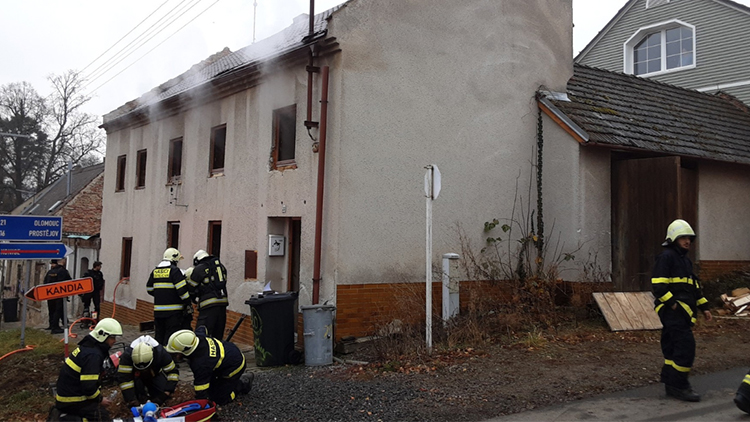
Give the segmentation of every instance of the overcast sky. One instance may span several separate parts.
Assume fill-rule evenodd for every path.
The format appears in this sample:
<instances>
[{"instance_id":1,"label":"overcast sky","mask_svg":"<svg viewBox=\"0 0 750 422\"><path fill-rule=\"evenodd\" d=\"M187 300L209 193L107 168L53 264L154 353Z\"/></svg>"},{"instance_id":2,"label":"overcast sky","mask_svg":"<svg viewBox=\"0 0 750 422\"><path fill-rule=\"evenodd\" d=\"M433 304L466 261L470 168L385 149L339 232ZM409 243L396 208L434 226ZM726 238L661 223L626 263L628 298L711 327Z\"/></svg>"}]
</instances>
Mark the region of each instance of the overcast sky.
<instances>
[{"instance_id":1,"label":"overcast sky","mask_svg":"<svg viewBox=\"0 0 750 422\"><path fill-rule=\"evenodd\" d=\"M49 93L48 75L62 73L69 69L82 70L90 80L87 90L93 98L86 110L91 113L105 114L188 69L193 65L225 47L233 51L253 43L253 3L257 1L257 18L255 22L255 39L260 40L289 26L296 15L309 12L309 0L132 0L116 2L112 0L1 0L0 22L0 85L27 80L42 96ZM580 51L616 13L627 0L573 0L574 40L574 54ZM339 4L344 0L315 0L317 13ZM170 17L157 22L171 11L173 16L183 15L167 27ZM107 60L124 58L121 62L107 64ZM750 5L750 0L739 0L741 4ZM125 47L124 53L112 57ZM166 27L158 34L158 27Z\"/></svg>"}]
</instances>

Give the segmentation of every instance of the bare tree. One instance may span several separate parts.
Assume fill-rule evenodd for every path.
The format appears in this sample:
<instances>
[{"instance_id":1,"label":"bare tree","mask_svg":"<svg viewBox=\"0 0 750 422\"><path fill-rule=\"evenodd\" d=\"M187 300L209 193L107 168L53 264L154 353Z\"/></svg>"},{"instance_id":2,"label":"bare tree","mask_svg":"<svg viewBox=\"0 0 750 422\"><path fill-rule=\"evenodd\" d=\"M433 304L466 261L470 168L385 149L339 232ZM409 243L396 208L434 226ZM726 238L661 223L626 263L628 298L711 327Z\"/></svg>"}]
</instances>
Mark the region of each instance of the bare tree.
<instances>
[{"instance_id":1,"label":"bare tree","mask_svg":"<svg viewBox=\"0 0 750 422\"><path fill-rule=\"evenodd\" d=\"M82 108L90 99L82 90L84 80L76 71L68 71L61 75L53 75L49 79L53 89L52 94L45 98L40 97L31 85L25 82L8 84L0 87L0 132L26 135L31 137L3 135L0 151L3 161L0 167L0 175L4 191L1 197L3 210L13 209L23 201L24 191L38 191L54 182L66 171L67 163L87 165L98 162L97 152L103 144L104 132L97 128L98 116L84 112Z\"/></svg>"}]
</instances>

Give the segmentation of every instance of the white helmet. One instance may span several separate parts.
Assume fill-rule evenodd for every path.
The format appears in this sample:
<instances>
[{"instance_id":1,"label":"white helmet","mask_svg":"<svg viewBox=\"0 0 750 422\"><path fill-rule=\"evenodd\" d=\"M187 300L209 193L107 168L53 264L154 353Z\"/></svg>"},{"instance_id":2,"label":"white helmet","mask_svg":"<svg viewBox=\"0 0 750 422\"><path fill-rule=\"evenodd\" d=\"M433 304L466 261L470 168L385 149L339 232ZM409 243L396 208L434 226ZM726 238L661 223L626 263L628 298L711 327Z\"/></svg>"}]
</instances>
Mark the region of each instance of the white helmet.
<instances>
[{"instance_id":1,"label":"white helmet","mask_svg":"<svg viewBox=\"0 0 750 422\"><path fill-rule=\"evenodd\" d=\"M179 353L188 356L194 352L198 345L199 340L196 334L192 330L184 329L176 332L171 335L165 347L165 350L170 353Z\"/></svg>"},{"instance_id":2,"label":"white helmet","mask_svg":"<svg viewBox=\"0 0 750 422\"><path fill-rule=\"evenodd\" d=\"M180 252L180 251L175 248L170 248L166 249L163 255L163 259L169 261L176 262L182 259L183 259L183 257Z\"/></svg>"},{"instance_id":3,"label":"white helmet","mask_svg":"<svg viewBox=\"0 0 750 422\"><path fill-rule=\"evenodd\" d=\"M193 257L193 261L194 265L196 265L203 259L209 256L209 254L205 251L201 249L196 252Z\"/></svg>"},{"instance_id":4,"label":"white helmet","mask_svg":"<svg viewBox=\"0 0 750 422\"><path fill-rule=\"evenodd\" d=\"M113 336L122 336L122 328L120 323L116 320L112 318L104 318L97 323L93 330L88 334L95 338L98 342L102 343L106 341L108 337Z\"/></svg>"},{"instance_id":5,"label":"white helmet","mask_svg":"<svg viewBox=\"0 0 750 422\"><path fill-rule=\"evenodd\" d=\"M662 246L667 246L677 240L677 238L684 236L690 236L692 241L696 237L695 233L690 225L684 220L680 219L676 219L668 226L667 231L666 238Z\"/></svg>"},{"instance_id":6,"label":"white helmet","mask_svg":"<svg viewBox=\"0 0 750 422\"><path fill-rule=\"evenodd\" d=\"M136 369L140 370L144 370L149 367L153 360L153 347L146 342L140 342L133 349L131 354L132 358L133 365Z\"/></svg>"}]
</instances>

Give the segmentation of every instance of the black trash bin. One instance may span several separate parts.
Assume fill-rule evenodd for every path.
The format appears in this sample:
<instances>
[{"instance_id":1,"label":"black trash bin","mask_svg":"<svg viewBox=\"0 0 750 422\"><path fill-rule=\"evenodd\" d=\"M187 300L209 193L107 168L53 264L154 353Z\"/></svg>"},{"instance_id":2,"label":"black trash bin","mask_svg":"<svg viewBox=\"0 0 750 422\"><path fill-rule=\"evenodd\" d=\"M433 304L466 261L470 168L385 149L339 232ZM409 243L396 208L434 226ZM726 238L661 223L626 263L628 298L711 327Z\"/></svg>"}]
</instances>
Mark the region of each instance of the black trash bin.
<instances>
[{"instance_id":1,"label":"black trash bin","mask_svg":"<svg viewBox=\"0 0 750 422\"><path fill-rule=\"evenodd\" d=\"M299 363L300 355L294 348L294 304L298 295L297 291L288 293L262 294L245 301L251 308L251 315L254 338L254 352L256 365L260 367L267 366L278 366L290 363Z\"/></svg>"},{"instance_id":2,"label":"black trash bin","mask_svg":"<svg viewBox=\"0 0 750 422\"><path fill-rule=\"evenodd\" d=\"M18 321L18 300L15 298L11 298L7 299L3 299L2 302L4 322L14 322Z\"/></svg>"}]
</instances>

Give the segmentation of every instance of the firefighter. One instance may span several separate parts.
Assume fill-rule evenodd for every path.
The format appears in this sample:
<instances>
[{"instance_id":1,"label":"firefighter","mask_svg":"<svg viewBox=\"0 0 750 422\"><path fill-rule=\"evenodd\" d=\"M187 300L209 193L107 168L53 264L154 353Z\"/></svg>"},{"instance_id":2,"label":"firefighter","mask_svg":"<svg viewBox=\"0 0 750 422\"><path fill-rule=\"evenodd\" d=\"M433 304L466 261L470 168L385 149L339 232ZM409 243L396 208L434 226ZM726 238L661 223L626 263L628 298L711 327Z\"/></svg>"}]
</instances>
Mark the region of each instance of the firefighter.
<instances>
[{"instance_id":1,"label":"firefighter","mask_svg":"<svg viewBox=\"0 0 750 422\"><path fill-rule=\"evenodd\" d=\"M49 324L47 328L53 334L59 334L64 332L63 328L60 323L64 323L63 312L63 301L67 299L60 298L48 300ZM70 280L73 279L65 267L66 261L65 259L60 259L58 260L52 260L50 269L46 274L43 283L47 284Z\"/></svg>"},{"instance_id":2,"label":"firefighter","mask_svg":"<svg viewBox=\"0 0 750 422\"><path fill-rule=\"evenodd\" d=\"M712 320L707 301L702 294L699 281L693 272L692 263L687 254L696 235L690 225L685 220L677 219L668 226L666 240L662 245L665 249L657 256L652 276L652 287L655 298L655 309L659 316L663 326L661 340L662 351L665 359L661 372L661 382L665 384L666 394L680 400L696 402L700 400L700 396L694 392L688 379L689 374L694 361L696 344L692 331L699 308L708 322Z\"/></svg>"},{"instance_id":3,"label":"firefighter","mask_svg":"<svg viewBox=\"0 0 750 422\"><path fill-rule=\"evenodd\" d=\"M104 368L104 363L108 356L108 352L116 340L116 336L122 336L122 328L119 322L112 318L104 318L95 326L93 330L79 342L78 346L65 361L56 384L56 396L55 409L61 414L52 416L52 420L64 420L66 414L92 421L100 421L111 420L110 416L105 407L110 403L109 399L102 397L100 389L100 376Z\"/></svg>"},{"instance_id":4,"label":"firefighter","mask_svg":"<svg viewBox=\"0 0 750 422\"><path fill-rule=\"evenodd\" d=\"M244 373L246 366L245 358L237 346L230 342L223 342L217 339L207 336L199 329L197 334L189 330L181 330L173 333L165 347L168 352L186 357L194 377L195 399L209 399L220 405L226 404L234 400L237 394L246 394L252 389L253 373Z\"/></svg>"},{"instance_id":5,"label":"firefighter","mask_svg":"<svg viewBox=\"0 0 750 422\"><path fill-rule=\"evenodd\" d=\"M163 255L163 259L151 273L147 285L147 292L154 297L155 340L160 344L165 344L171 334L183 328L184 314L191 314L193 310L187 285L184 274L177 264L183 257L176 248L168 248Z\"/></svg>"},{"instance_id":6,"label":"firefighter","mask_svg":"<svg viewBox=\"0 0 750 422\"><path fill-rule=\"evenodd\" d=\"M215 257L203 250L199 250L194 254L193 261L194 267L188 280L192 295L197 303L199 314L196 326L205 326L208 335L221 339L224 335L226 320L226 310L228 303L226 287L227 273L225 266Z\"/></svg>"},{"instance_id":7,"label":"firefighter","mask_svg":"<svg viewBox=\"0 0 750 422\"><path fill-rule=\"evenodd\" d=\"M103 273L101 272L102 264L100 261L95 261L92 266L92 268L86 271L83 276L92 278L94 288L93 292L87 293L81 296L83 304L83 317L90 317L98 321L100 310L101 293L104 288L105 281L103 277ZM90 305L93 299L94 307L94 315L90 314Z\"/></svg>"},{"instance_id":8,"label":"firefighter","mask_svg":"<svg viewBox=\"0 0 750 422\"><path fill-rule=\"evenodd\" d=\"M118 369L118 381L125 401L129 407L136 406L150 400L161 407L175 391L179 377L179 371L170 354L154 339L148 335L144 335L133 341L122 355Z\"/></svg>"}]
</instances>

